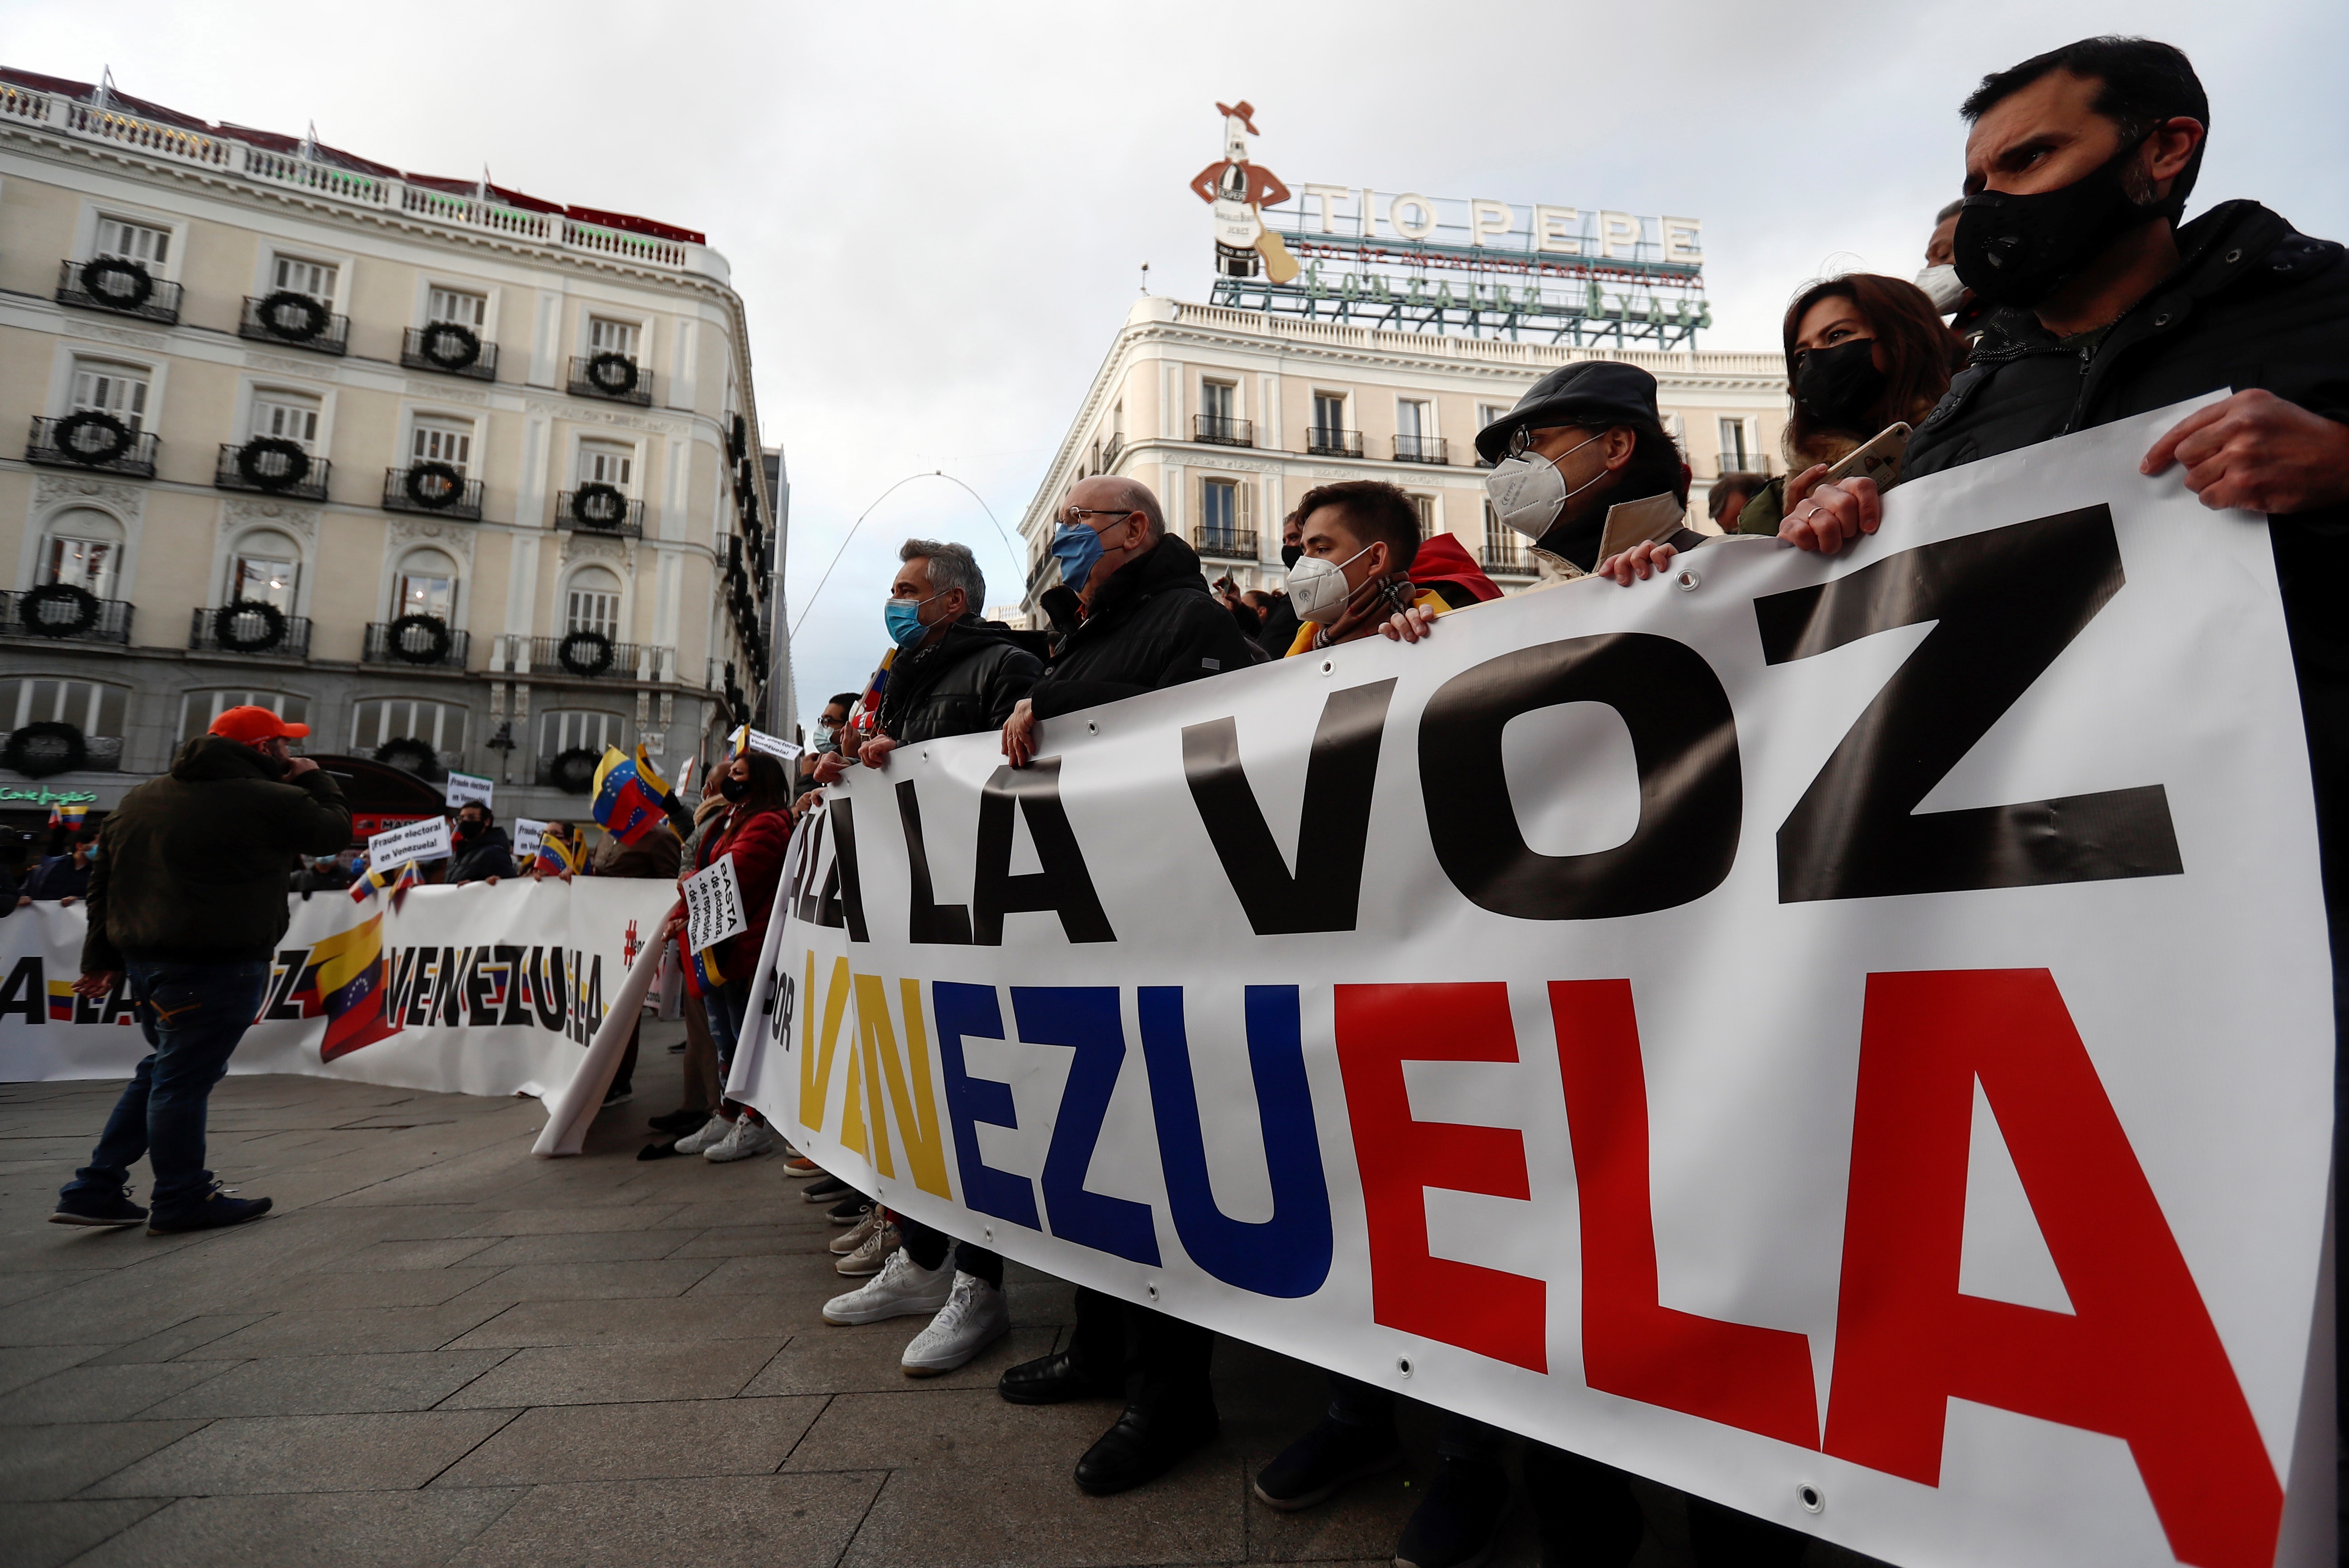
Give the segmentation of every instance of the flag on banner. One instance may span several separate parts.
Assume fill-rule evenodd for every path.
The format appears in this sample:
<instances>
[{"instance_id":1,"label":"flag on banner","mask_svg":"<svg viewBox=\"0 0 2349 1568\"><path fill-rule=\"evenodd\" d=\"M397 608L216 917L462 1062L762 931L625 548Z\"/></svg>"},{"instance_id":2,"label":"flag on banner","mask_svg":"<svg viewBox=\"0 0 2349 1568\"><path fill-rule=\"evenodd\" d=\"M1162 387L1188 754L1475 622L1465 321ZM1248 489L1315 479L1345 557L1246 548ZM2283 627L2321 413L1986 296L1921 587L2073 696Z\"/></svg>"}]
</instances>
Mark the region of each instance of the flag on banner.
<instances>
[{"instance_id":1,"label":"flag on banner","mask_svg":"<svg viewBox=\"0 0 2349 1568\"><path fill-rule=\"evenodd\" d=\"M534 869L544 875L568 872L575 875L580 872L585 861L584 850L575 841L550 835L542 838L537 849Z\"/></svg>"},{"instance_id":2,"label":"flag on banner","mask_svg":"<svg viewBox=\"0 0 2349 1568\"><path fill-rule=\"evenodd\" d=\"M640 739L636 748L634 760L639 778L655 799L658 800L665 814L680 839L689 835L693 828L692 816L683 806L677 790L663 780Z\"/></svg>"},{"instance_id":3,"label":"flag on banner","mask_svg":"<svg viewBox=\"0 0 2349 1568\"><path fill-rule=\"evenodd\" d=\"M690 952L683 967L687 989L694 996L706 998L724 983L724 976L713 953L707 950ZM684 942L681 934L678 940L680 951L684 951Z\"/></svg>"},{"instance_id":4,"label":"flag on banner","mask_svg":"<svg viewBox=\"0 0 2349 1568\"><path fill-rule=\"evenodd\" d=\"M594 778L592 812L595 820L624 844L631 844L665 825L667 819L661 797L667 789L656 775L647 782L637 763L608 746Z\"/></svg>"},{"instance_id":5,"label":"flag on banner","mask_svg":"<svg viewBox=\"0 0 2349 1568\"><path fill-rule=\"evenodd\" d=\"M421 873L417 862L411 861L405 863L389 883L388 903L397 912L407 891L421 882Z\"/></svg>"},{"instance_id":6,"label":"flag on banner","mask_svg":"<svg viewBox=\"0 0 2349 1568\"><path fill-rule=\"evenodd\" d=\"M379 913L361 923L315 944L310 954L317 994L322 1000L327 1022L320 1049L320 1061L327 1061L398 1033L399 1026L385 1017L384 955L381 936L382 916ZM403 882L415 869L411 861L402 872Z\"/></svg>"},{"instance_id":7,"label":"flag on banner","mask_svg":"<svg viewBox=\"0 0 2349 1568\"><path fill-rule=\"evenodd\" d=\"M348 890L349 895L354 903L363 903L369 897L384 890L388 884L388 881L378 869L370 864L363 864L357 872Z\"/></svg>"},{"instance_id":8,"label":"flag on banner","mask_svg":"<svg viewBox=\"0 0 2349 1568\"><path fill-rule=\"evenodd\" d=\"M73 1021L75 998L72 981L53 981L47 982L49 1017L52 1022L69 1023Z\"/></svg>"},{"instance_id":9,"label":"flag on banner","mask_svg":"<svg viewBox=\"0 0 2349 1568\"><path fill-rule=\"evenodd\" d=\"M47 826L52 830L63 829L78 831L84 826L88 807L83 803L53 805Z\"/></svg>"}]
</instances>

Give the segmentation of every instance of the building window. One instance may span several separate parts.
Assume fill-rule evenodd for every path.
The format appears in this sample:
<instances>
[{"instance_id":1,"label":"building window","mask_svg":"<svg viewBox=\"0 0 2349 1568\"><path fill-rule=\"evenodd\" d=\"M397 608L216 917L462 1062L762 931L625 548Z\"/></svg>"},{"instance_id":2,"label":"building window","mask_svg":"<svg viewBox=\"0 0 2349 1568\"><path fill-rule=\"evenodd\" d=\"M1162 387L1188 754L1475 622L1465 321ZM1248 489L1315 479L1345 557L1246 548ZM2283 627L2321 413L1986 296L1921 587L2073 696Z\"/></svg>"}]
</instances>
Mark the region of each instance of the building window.
<instances>
[{"instance_id":1,"label":"building window","mask_svg":"<svg viewBox=\"0 0 2349 1568\"><path fill-rule=\"evenodd\" d=\"M1400 400L1397 406L1397 432L1400 437L1414 442L1423 436L1432 434L1432 419L1428 405L1423 401Z\"/></svg>"},{"instance_id":2,"label":"building window","mask_svg":"<svg viewBox=\"0 0 2349 1568\"><path fill-rule=\"evenodd\" d=\"M307 724L308 700L301 696L274 692L232 689L191 692L184 696L178 740L182 744L208 732L212 722L228 708L243 706L264 707L288 723ZM288 743L296 752L303 748L304 741L295 738Z\"/></svg>"},{"instance_id":3,"label":"building window","mask_svg":"<svg viewBox=\"0 0 2349 1568\"><path fill-rule=\"evenodd\" d=\"M1114 437L1122 438L1125 433L1125 419L1123 403L1120 401L1113 406L1112 419L1112 432Z\"/></svg>"},{"instance_id":4,"label":"building window","mask_svg":"<svg viewBox=\"0 0 2349 1568\"><path fill-rule=\"evenodd\" d=\"M610 352L633 359L636 350L637 327L636 324L600 317L591 317L589 325L589 351L591 355Z\"/></svg>"},{"instance_id":5,"label":"building window","mask_svg":"<svg viewBox=\"0 0 2349 1568\"><path fill-rule=\"evenodd\" d=\"M326 305L334 304L339 269L334 264L285 255L275 257L273 273L273 290L288 291L307 295Z\"/></svg>"},{"instance_id":6,"label":"building window","mask_svg":"<svg viewBox=\"0 0 2349 1568\"><path fill-rule=\"evenodd\" d=\"M1237 387L1232 384L1207 380L1202 384L1202 413L1211 419L1227 421L1237 417L1236 399Z\"/></svg>"},{"instance_id":7,"label":"building window","mask_svg":"<svg viewBox=\"0 0 2349 1568\"><path fill-rule=\"evenodd\" d=\"M123 219L101 215L98 222L93 253L96 256L118 258L140 263L158 270L167 262L171 237L170 231Z\"/></svg>"},{"instance_id":8,"label":"building window","mask_svg":"<svg viewBox=\"0 0 2349 1568\"><path fill-rule=\"evenodd\" d=\"M125 732L129 689L103 683L32 676L0 682L0 717L13 730L36 722L63 722L76 727L90 742L91 764L111 769L119 764L120 738ZM109 742L103 746L95 743L102 737Z\"/></svg>"},{"instance_id":9,"label":"building window","mask_svg":"<svg viewBox=\"0 0 2349 1568\"><path fill-rule=\"evenodd\" d=\"M1313 400L1314 432L1319 445L1334 446L1342 444L1346 425L1346 399L1343 395L1316 392Z\"/></svg>"},{"instance_id":10,"label":"building window","mask_svg":"<svg viewBox=\"0 0 2349 1568\"><path fill-rule=\"evenodd\" d=\"M298 549L284 535L264 531L251 534L240 541L230 562L228 589L230 601L267 603L287 615L294 612L300 559Z\"/></svg>"},{"instance_id":11,"label":"building window","mask_svg":"<svg viewBox=\"0 0 2349 1568\"><path fill-rule=\"evenodd\" d=\"M141 428L149 394L149 372L145 367L107 361L78 358L74 361L71 386L71 413L88 411L111 415L135 433Z\"/></svg>"},{"instance_id":12,"label":"building window","mask_svg":"<svg viewBox=\"0 0 2349 1568\"><path fill-rule=\"evenodd\" d=\"M472 428L471 423L440 418L419 418L413 428L410 454L413 464L438 462L454 468L461 478L467 473L470 462Z\"/></svg>"},{"instance_id":13,"label":"building window","mask_svg":"<svg viewBox=\"0 0 2349 1568\"><path fill-rule=\"evenodd\" d=\"M621 714L580 710L550 710L541 716L540 756L552 758L574 748L584 748L600 756L605 748L624 748L625 722Z\"/></svg>"},{"instance_id":14,"label":"building window","mask_svg":"<svg viewBox=\"0 0 2349 1568\"><path fill-rule=\"evenodd\" d=\"M397 596L393 610L394 619L411 614L431 615L453 626L458 580L447 557L431 551L415 551L402 560L397 580Z\"/></svg>"},{"instance_id":15,"label":"building window","mask_svg":"<svg viewBox=\"0 0 2349 1568\"><path fill-rule=\"evenodd\" d=\"M1745 422L1741 418L1722 418L1718 423L1720 440L1720 465L1723 472L1744 471L1749 468Z\"/></svg>"},{"instance_id":16,"label":"building window","mask_svg":"<svg viewBox=\"0 0 2349 1568\"><path fill-rule=\"evenodd\" d=\"M1437 530L1437 503L1435 498L1426 495L1413 494L1409 498L1417 515L1420 537L1423 540L1431 538Z\"/></svg>"},{"instance_id":17,"label":"building window","mask_svg":"<svg viewBox=\"0 0 2349 1568\"><path fill-rule=\"evenodd\" d=\"M585 441L580 446L578 471L581 484L604 483L628 492L632 489L634 448L606 442Z\"/></svg>"},{"instance_id":18,"label":"building window","mask_svg":"<svg viewBox=\"0 0 2349 1568\"><path fill-rule=\"evenodd\" d=\"M417 740L436 753L456 753L463 748L467 712L461 706L419 699L392 698L363 701L354 707L353 750L369 754L391 741L401 739Z\"/></svg>"},{"instance_id":19,"label":"building window","mask_svg":"<svg viewBox=\"0 0 2349 1568\"><path fill-rule=\"evenodd\" d=\"M61 583L80 588L101 599L109 597L119 568L122 548L120 527L109 515L90 508L71 508L58 514L48 523L36 563L36 576L41 584Z\"/></svg>"},{"instance_id":20,"label":"building window","mask_svg":"<svg viewBox=\"0 0 2349 1568\"><path fill-rule=\"evenodd\" d=\"M429 290L426 324L451 323L478 330L485 325L486 295L435 286Z\"/></svg>"},{"instance_id":21,"label":"building window","mask_svg":"<svg viewBox=\"0 0 2349 1568\"><path fill-rule=\"evenodd\" d=\"M321 406L319 399L299 393L272 389L256 390L253 405L251 437L287 439L300 445L305 451L316 455Z\"/></svg>"},{"instance_id":22,"label":"building window","mask_svg":"<svg viewBox=\"0 0 2349 1568\"><path fill-rule=\"evenodd\" d=\"M584 569L573 577L567 593L565 632L588 631L616 638L619 627L620 584L616 576L600 566Z\"/></svg>"},{"instance_id":23,"label":"building window","mask_svg":"<svg viewBox=\"0 0 2349 1568\"><path fill-rule=\"evenodd\" d=\"M1227 545L1237 526L1238 485L1232 480L1211 480L1205 481L1203 489L1202 524L1204 536Z\"/></svg>"}]
</instances>

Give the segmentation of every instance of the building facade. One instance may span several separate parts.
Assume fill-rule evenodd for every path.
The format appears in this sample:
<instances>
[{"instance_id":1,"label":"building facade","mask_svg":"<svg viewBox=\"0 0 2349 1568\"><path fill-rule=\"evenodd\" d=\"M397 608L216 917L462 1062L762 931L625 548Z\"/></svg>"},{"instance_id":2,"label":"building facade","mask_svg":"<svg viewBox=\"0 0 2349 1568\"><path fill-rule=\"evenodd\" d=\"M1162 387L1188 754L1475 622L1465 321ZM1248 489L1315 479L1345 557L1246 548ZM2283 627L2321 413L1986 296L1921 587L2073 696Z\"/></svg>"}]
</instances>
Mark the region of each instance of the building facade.
<instances>
[{"instance_id":1,"label":"building facade","mask_svg":"<svg viewBox=\"0 0 2349 1568\"><path fill-rule=\"evenodd\" d=\"M1049 550L1057 509L1072 483L1103 472L1138 479L1159 495L1170 527L1196 547L1211 577L1229 575L1240 589L1279 585L1282 520L1310 488L1335 480L1374 478L1402 486L1420 506L1425 532L1450 531L1506 591L1535 581L1527 542L1496 522L1485 506L1474 437L1547 372L1576 360L1608 359L1640 366L1658 377L1660 409L1702 486L1726 471L1774 472L1786 409L1785 361L1777 353L1616 350L1381 330L1145 297L1133 306L1022 522L1030 569L1021 612L1039 625L1038 595L1058 579Z\"/></svg>"},{"instance_id":2,"label":"building facade","mask_svg":"<svg viewBox=\"0 0 2349 1568\"><path fill-rule=\"evenodd\" d=\"M785 524L762 456L742 307L723 257L692 232L463 181L409 174L303 139L207 123L98 88L0 69L0 412L28 438L0 454L0 807L16 825L60 798L108 808L230 705L256 702L310 726L309 751L368 756L434 779L450 769L495 778L501 815L576 817L602 748L644 747L668 769L713 748L789 678L769 589Z\"/></svg>"}]
</instances>

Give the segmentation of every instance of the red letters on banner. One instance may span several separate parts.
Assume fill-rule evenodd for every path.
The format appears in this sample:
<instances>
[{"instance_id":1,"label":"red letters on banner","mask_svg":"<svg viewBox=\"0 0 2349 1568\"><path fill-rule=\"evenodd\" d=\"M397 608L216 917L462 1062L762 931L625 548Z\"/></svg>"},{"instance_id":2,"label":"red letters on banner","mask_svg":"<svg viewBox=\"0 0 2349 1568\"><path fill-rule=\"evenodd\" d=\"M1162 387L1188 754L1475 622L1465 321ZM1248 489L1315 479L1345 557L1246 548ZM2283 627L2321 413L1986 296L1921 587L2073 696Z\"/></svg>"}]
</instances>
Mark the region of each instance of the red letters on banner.
<instances>
[{"instance_id":1,"label":"red letters on banner","mask_svg":"<svg viewBox=\"0 0 2349 1568\"><path fill-rule=\"evenodd\" d=\"M1868 979L1826 1451L1927 1485L1938 1484L1948 1400L1965 1399L2127 1439L2177 1557L2202 1568L2267 1568L2276 1550L2283 1498L2279 1480L2202 1300L2052 978L2046 970L1877 974ZM1974 1080L1979 1078L2076 1315L1966 1295L1958 1290Z\"/></svg>"},{"instance_id":2,"label":"red letters on banner","mask_svg":"<svg viewBox=\"0 0 2349 1568\"><path fill-rule=\"evenodd\" d=\"M1335 986L1335 1035L1366 1212L1373 1318L1382 1325L1540 1372L1547 1372L1544 1281L1430 1255L1423 1190L1433 1187L1524 1200L1530 1196L1522 1133L1512 1130L1413 1120L1402 1069L1404 1060L1516 1062L1518 1057L1506 984L1357 985Z\"/></svg>"},{"instance_id":3,"label":"red letters on banner","mask_svg":"<svg viewBox=\"0 0 2349 1568\"><path fill-rule=\"evenodd\" d=\"M1819 1447L1816 1393L1806 1335L1712 1319L1661 1305L1651 1208L1647 1103L1630 983L1617 979L1551 983L1549 991L1579 1199L1582 1265L1582 1348L1588 1387L1813 1449Z\"/></svg>"}]
</instances>

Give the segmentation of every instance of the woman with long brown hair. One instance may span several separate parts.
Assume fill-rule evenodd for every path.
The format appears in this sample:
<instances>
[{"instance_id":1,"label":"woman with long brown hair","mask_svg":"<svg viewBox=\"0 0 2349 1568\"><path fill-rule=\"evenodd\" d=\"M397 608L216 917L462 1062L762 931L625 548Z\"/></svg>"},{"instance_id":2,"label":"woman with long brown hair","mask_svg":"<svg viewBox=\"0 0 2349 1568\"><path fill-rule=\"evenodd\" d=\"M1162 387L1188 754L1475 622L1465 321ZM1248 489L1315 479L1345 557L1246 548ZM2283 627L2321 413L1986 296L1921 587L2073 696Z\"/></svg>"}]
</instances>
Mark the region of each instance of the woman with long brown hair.
<instances>
[{"instance_id":1,"label":"woman with long brown hair","mask_svg":"<svg viewBox=\"0 0 2349 1568\"><path fill-rule=\"evenodd\" d=\"M1822 480L1827 468L1895 422L1920 423L1946 392L1954 371L1964 364L1965 342L1946 325L1928 295L1909 281L1876 274L1853 273L1809 284L1788 305L1782 330L1793 407L1783 440L1789 475L1773 480L1740 511L1738 532L1776 534L1783 517Z\"/></svg>"}]
</instances>

